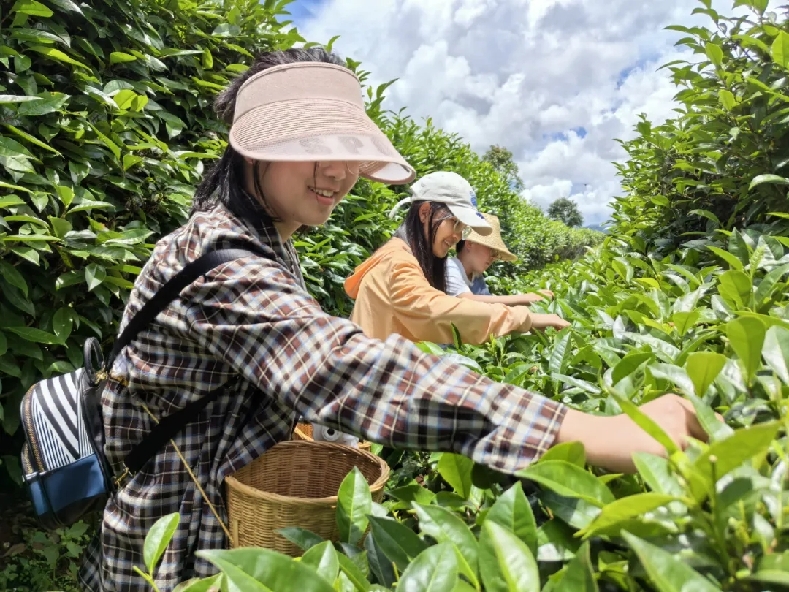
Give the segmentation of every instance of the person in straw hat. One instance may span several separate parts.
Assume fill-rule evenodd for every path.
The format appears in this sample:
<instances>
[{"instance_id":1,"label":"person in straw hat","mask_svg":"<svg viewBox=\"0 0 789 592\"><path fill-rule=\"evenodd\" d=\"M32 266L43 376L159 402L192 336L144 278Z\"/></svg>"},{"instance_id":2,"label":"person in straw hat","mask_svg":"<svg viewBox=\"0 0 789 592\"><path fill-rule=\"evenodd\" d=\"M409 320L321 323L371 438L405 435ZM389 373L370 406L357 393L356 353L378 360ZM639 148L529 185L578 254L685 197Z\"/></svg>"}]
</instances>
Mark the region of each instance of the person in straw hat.
<instances>
[{"instance_id":1,"label":"person in straw hat","mask_svg":"<svg viewBox=\"0 0 789 592\"><path fill-rule=\"evenodd\" d=\"M582 441L590 463L615 471L634 471L633 451L665 454L665 450L625 415L597 417L512 385L500 384L421 350L397 334L382 340L370 338L352 321L326 314L305 287L291 238L298 227L322 225L360 177L388 184L409 184L415 172L365 112L361 83L338 56L319 48L267 52L262 54L215 99L215 110L230 127L228 147L197 188L189 220L158 242L136 281L121 321L121 330L165 282L201 255L229 245L255 252L221 264L188 285L115 359L102 394L103 440L98 446L115 472L118 489L107 501L95 536L86 550L79 576L82 590L113 592L148 592L150 586L134 569L145 565L142 543L158 518L178 511L181 517L152 579L160 592L169 592L188 578L210 576L217 569L195 554L197 550L225 548L231 543L223 494L224 479L291 435L299 417L394 448L460 452L483 464L513 475L558 442ZM123 471L125 454L145 440L154 424L200 401L208 405L135 471ZM678 397L666 396L640 408L681 444L689 435L704 438L691 407Z\"/></svg>"},{"instance_id":2,"label":"person in straw hat","mask_svg":"<svg viewBox=\"0 0 789 592\"><path fill-rule=\"evenodd\" d=\"M491 235L493 228L478 210L473 189L466 179L454 172L439 171L425 175L411 186L410 195L398 202L389 214L393 216L402 205L410 204L403 222L390 240L359 266L345 282L346 293L356 301L350 319L359 325L367 336L385 339L394 332L414 342L429 341L441 344L453 344L453 325L465 343L482 344L491 336L500 336L508 333L566 327L570 324L556 314L534 314L526 307L461 300L446 294L447 253L471 230L482 236Z\"/></svg>"},{"instance_id":3,"label":"person in straw hat","mask_svg":"<svg viewBox=\"0 0 789 592\"><path fill-rule=\"evenodd\" d=\"M553 293L547 290L541 290L542 295L533 293L506 295L491 295L483 274L496 261L514 262L518 258L508 250L500 234L499 218L489 213L481 213L493 230L484 236L472 228L465 239L458 242L456 246L457 257L448 258L446 266L446 294L488 303L497 303L511 306L528 305L543 300L545 296L552 297Z\"/></svg>"}]
</instances>

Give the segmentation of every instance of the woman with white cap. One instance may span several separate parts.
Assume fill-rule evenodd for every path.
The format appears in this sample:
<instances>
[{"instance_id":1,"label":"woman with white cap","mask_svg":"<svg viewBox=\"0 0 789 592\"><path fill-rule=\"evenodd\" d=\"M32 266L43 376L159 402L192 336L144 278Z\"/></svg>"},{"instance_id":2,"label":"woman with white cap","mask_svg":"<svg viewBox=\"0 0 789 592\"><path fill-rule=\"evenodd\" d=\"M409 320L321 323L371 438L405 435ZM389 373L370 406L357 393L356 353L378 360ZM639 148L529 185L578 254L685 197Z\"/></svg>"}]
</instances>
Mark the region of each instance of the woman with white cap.
<instances>
[{"instance_id":1,"label":"woman with white cap","mask_svg":"<svg viewBox=\"0 0 789 592\"><path fill-rule=\"evenodd\" d=\"M527 307L475 302L446 295L446 268L448 251L470 230L484 236L494 230L477 209L474 191L468 181L456 173L442 171L428 174L412 185L411 195L397 203L390 216L401 206L410 202L410 207L395 236L358 267L345 283L346 292L356 301L350 318L362 328L367 336L384 339L395 332L413 341L429 341L441 344L453 344L453 324L464 342L474 344L484 343L491 335L500 336L512 332L553 327L560 329L570 324L555 314L532 314Z\"/></svg>"},{"instance_id":2,"label":"woman with white cap","mask_svg":"<svg viewBox=\"0 0 789 592\"><path fill-rule=\"evenodd\" d=\"M595 417L511 385L500 384L420 350L409 341L393 334L385 341L368 338L352 321L327 315L305 289L291 237L299 227L323 224L360 175L382 183L410 183L415 173L365 113L361 84L334 54L315 48L264 53L215 100L218 114L232 126L226 152L197 189L190 220L159 241L135 283L121 323L122 329L163 284L203 254L231 246L256 252L230 260L196 278L117 355L102 395L104 450L119 487L105 506L98 533L86 551L79 577L84 591L147 592L150 588L134 567L144 567L143 540L157 518L179 511L180 521L153 577L160 592L171 592L180 581L214 574L214 566L194 555L197 550L228 547L223 480L279 442L290 438L298 417L392 447L463 453L478 462L512 475L558 443L577 440L585 445L589 462L616 471L634 471L633 451L666 452L626 416ZM704 435L688 403L669 395L641 407L678 442ZM123 471L128 452L144 441L155 424L206 400L208 404L136 470Z\"/></svg>"},{"instance_id":3,"label":"woman with white cap","mask_svg":"<svg viewBox=\"0 0 789 592\"><path fill-rule=\"evenodd\" d=\"M529 305L542 300L547 296L552 297L554 293L543 289L540 294L533 293L502 295L491 295L483 274L495 261L517 262L517 257L509 251L500 234L500 226L498 217L484 212L482 215L491 227L492 232L485 234L480 233L473 229L456 246L457 257L448 258L446 266L446 293L450 295L488 303L497 303L512 306Z\"/></svg>"}]
</instances>

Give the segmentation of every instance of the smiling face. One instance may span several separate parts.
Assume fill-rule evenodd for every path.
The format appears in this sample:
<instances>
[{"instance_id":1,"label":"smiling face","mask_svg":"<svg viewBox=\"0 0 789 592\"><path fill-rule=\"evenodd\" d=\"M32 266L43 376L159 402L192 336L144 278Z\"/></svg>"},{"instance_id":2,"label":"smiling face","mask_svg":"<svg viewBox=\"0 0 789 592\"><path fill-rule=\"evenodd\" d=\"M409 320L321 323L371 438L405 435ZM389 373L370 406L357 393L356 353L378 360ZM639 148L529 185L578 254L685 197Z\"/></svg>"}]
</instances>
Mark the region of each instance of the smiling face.
<instances>
[{"instance_id":1,"label":"smiling face","mask_svg":"<svg viewBox=\"0 0 789 592\"><path fill-rule=\"evenodd\" d=\"M441 258L445 258L451 248L453 248L462 238L465 225L454 217L448 208L441 208L434 212L432 219L432 224L435 229L435 233L432 245L432 251L434 256ZM425 203L420 208L419 214L424 228L425 236L429 239L430 236L431 210L429 203Z\"/></svg>"},{"instance_id":2,"label":"smiling face","mask_svg":"<svg viewBox=\"0 0 789 592\"><path fill-rule=\"evenodd\" d=\"M332 162L281 162L259 163L256 167L253 161L247 159L246 182L246 190L260 199L260 191L265 197L263 203L279 221L275 224L283 238L288 238L301 226L319 226L326 222L334 209L347 194L359 178L358 163L336 161Z\"/></svg>"}]
</instances>

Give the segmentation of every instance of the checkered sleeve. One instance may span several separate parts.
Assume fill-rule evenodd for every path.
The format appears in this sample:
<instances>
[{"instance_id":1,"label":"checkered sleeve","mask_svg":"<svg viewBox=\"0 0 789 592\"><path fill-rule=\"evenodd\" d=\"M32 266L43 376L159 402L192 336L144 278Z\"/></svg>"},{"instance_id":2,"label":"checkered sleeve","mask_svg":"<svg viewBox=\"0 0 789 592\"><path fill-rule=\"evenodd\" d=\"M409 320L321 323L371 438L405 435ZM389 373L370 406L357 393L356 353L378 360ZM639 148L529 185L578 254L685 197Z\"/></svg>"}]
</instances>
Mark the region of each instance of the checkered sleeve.
<instances>
[{"instance_id":1,"label":"checkered sleeve","mask_svg":"<svg viewBox=\"0 0 789 592\"><path fill-rule=\"evenodd\" d=\"M425 354L410 342L395 334L384 341L367 338L353 322L326 314L289 273L275 263L246 257L224 265L191 286L188 301L199 303L189 313L189 332L215 355L282 404L294 409L308 421L326 425L371 441L398 448L457 452L504 472L515 473L545 452L553 443L566 409L562 404L511 385L499 384L438 356Z\"/></svg>"}]
</instances>

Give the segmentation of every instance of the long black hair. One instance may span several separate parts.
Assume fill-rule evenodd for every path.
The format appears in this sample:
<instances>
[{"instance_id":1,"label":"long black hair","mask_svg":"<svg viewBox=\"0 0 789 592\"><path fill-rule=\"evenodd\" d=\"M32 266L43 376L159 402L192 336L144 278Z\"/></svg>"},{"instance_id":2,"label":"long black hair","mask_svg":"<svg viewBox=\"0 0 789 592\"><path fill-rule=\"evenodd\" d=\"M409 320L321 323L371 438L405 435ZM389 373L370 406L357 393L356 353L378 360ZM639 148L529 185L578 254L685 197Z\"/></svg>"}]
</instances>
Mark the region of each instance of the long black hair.
<instances>
[{"instance_id":1,"label":"long black hair","mask_svg":"<svg viewBox=\"0 0 789 592\"><path fill-rule=\"evenodd\" d=\"M451 214L449 210L444 204L432 202L416 201L410 207L403 222L394 235L405 241L410 247L430 285L436 289L446 293L446 259L435 256L433 252L433 244L438 227L444 217ZM430 213L428 221L428 236L425 235L424 225L420 218L419 211L423 203L430 203Z\"/></svg>"},{"instance_id":2,"label":"long black hair","mask_svg":"<svg viewBox=\"0 0 789 592\"><path fill-rule=\"evenodd\" d=\"M252 65L230 83L226 89L219 93L214 102L214 111L221 120L229 126L232 124L236 101L241 86L252 76L262 71L275 66L303 62L322 62L346 67L346 63L342 58L319 47L306 49L291 49L261 53L255 59ZM190 215L196 212L208 210L218 203L228 204L234 193L240 191L244 186L244 158L228 144L221 158L206 173L196 189L191 208ZM260 167L267 164L256 161L254 174L255 190L274 221L275 214L265 200L260 184L261 173Z\"/></svg>"}]
</instances>

